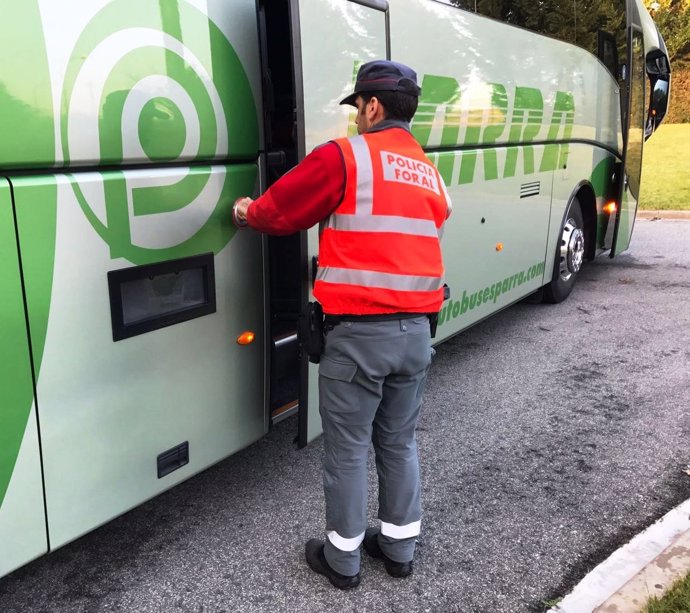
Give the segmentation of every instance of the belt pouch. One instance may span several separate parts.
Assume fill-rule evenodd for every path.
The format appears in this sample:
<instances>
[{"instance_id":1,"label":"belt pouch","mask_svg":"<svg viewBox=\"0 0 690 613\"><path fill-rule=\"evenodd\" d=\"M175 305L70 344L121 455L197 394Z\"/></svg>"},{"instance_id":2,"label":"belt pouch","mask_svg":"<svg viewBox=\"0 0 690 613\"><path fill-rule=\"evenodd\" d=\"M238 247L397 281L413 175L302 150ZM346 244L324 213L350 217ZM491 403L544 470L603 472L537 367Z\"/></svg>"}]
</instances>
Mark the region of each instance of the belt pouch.
<instances>
[{"instance_id":1,"label":"belt pouch","mask_svg":"<svg viewBox=\"0 0 690 613\"><path fill-rule=\"evenodd\" d=\"M323 329L323 312L320 303L316 302L309 302L306 315L302 317L301 326L300 342L302 350L306 352L311 363L319 363L324 344Z\"/></svg>"}]
</instances>

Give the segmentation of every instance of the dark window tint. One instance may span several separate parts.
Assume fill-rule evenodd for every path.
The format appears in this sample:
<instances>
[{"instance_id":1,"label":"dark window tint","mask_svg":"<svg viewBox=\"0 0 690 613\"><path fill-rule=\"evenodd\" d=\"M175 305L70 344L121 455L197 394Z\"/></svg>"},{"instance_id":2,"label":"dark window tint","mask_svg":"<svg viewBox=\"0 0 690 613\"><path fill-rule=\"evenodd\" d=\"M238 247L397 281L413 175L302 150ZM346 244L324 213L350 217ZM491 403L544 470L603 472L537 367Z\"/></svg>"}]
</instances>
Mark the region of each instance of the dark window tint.
<instances>
[{"instance_id":1,"label":"dark window tint","mask_svg":"<svg viewBox=\"0 0 690 613\"><path fill-rule=\"evenodd\" d=\"M625 0L542 0L538 2L531 0L442 0L447 3L469 11L473 12L580 46L601 57L599 32L603 31L611 35L615 41L619 57L624 57L625 41Z\"/></svg>"},{"instance_id":2,"label":"dark window tint","mask_svg":"<svg viewBox=\"0 0 690 613\"><path fill-rule=\"evenodd\" d=\"M615 78L619 73L618 49L616 40L614 36L608 32L599 29L598 36L598 41L597 54L599 58L609 70Z\"/></svg>"}]
</instances>

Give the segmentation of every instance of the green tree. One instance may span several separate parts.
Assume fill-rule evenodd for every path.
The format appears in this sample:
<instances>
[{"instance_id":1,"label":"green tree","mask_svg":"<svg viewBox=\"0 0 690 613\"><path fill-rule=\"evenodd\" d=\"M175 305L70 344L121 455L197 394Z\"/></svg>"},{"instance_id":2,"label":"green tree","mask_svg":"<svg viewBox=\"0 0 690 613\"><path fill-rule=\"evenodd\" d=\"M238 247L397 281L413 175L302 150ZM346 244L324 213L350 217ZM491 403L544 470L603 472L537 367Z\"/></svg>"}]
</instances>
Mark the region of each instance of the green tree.
<instances>
[{"instance_id":1,"label":"green tree","mask_svg":"<svg viewBox=\"0 0 690 613\"><path fill-rule=\"evenodd\" d=\"M468 0L450 0L451 4L473 12L476 6L477 13L538 32L562 40L578 44L596 52L597 40L597 31L603 30L617 37L624 29L624 0L539 0Z\"/></svg>"},{"instance_id":2,"label":"green tree","mask_svg":"<svg viewBox=\"0 0 690 613\"><path fill-rule=\"evenodd\" d=\"M645 2L657 25L664 39L668 49L670 59L672 63L678 60L686 62L690 60L690 0L657 0Z\"/></svg>"}]
</instances>

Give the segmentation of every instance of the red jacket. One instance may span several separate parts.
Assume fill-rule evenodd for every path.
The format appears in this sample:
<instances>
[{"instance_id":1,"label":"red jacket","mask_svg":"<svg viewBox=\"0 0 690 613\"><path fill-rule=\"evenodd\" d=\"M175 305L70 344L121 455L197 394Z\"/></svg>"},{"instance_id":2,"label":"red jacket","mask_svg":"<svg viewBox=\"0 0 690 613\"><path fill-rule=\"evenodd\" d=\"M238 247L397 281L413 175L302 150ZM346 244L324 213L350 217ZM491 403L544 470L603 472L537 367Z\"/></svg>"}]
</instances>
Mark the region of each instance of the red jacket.
<instances>
[{"instance_id":1,"label":"red jacket","mask_svg":"<svg viewBox=\"0 0 690 613\"><path fill-rule=\"evenodd\" d=\"M317 148L304 158L302 162L284 175L263 194L252 203L247 212L248 225L259 231L274 235L286 235L310 228L324 219L337 207L343 197L345 181L345 173L343 160L338 148L334 143L328 143Z\"/></svg>"}]
</instances>

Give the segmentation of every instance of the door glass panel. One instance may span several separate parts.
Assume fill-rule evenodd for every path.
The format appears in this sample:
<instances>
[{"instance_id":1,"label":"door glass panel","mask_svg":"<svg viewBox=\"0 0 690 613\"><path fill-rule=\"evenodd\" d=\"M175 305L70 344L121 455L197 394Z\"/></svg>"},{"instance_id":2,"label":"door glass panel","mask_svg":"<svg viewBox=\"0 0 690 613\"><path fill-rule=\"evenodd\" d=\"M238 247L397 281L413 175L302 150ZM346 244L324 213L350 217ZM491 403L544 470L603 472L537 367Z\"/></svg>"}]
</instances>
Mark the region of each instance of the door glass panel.
<instances>
[{"instance_id":1,"label":"door glass panel","mask_svg":"<svg viewBox=\"0 0 690 613\"><path fill-rule=\"evenodd\" d=\"M351 2L334 2L330 0L297 0L292 7L298 10L299 39L294 41L297 56L302 61L294 70L302 82L297 88L298 118L302 109L303 131L300 135L301 155L306 155L317 146L331 139L356 133L354 118L356 113L353 107L339 105L340 100L352 92L358 68L364 62L387 57L386 12ZM300 389L299 428L299 445L304 445L318 436L322 430L318 407L318 367L303 360L303 369L309 369L301 378L309 389ZM318 229L314 227L307 232L307 262L312 263L318 252ZM311 263L308 278L313 279Z\"/></svg>"},{"instance_id":2,"label":"door glass panel","mask_svg":"<svg viewBox=\"0 0 690 613\"><path fill-rule=\"evenodd\" d=\"M630 40L630 52L628 56L629 73L627 77L629 95L627 99L628 103L627 111L623 125L628 127L627 136L625 143L625 180L622 186L619 215L616 224L615 243L612 250L612 256L620 253L629 247L635 220L639 194L642 156L642 148L644 137L645 107L645 72L643 34L638 31L633 31Z\"/></svg>"},{"instance_id":3,"label":"door glass panel","mask_svg":"<svg viewBox=\"0 0 690 613\"><path fill-rule=\"evenodd\" d=\"M632 58L630 79L631 87L630 110L630 121L627 146L626 171L630 190L633 198L637 199L639 194L642 158L642 149L644 138L645 106L645 71L643 38L641 33L634 31L632 41Z\"/></svg>"},{"instance_id":4,"label":"door glass panel","mask_svg":"<svg viewBox=\"0 0 690 613\"><path fill-rule=\"evenodd\" d=\"M352 92L357 70L362 63L375 59L386 59L386 17L384 12L353 3L300 2L300 19L305 141L305 155L326 141L347 135L348 124L354 125L354 107L338 105L341 100Z\"/></svg>"}]
</instances>

